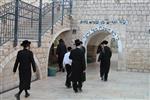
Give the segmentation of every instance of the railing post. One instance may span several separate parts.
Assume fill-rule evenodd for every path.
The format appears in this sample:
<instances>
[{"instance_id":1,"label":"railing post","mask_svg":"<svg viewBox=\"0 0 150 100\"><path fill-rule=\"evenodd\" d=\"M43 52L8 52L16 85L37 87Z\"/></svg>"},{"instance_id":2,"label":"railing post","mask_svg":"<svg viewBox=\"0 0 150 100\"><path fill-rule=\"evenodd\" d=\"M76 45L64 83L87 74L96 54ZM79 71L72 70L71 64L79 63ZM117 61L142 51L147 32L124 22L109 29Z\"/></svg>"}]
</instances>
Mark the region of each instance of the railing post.
<instances>
[{"instance_id":1,"label":"railing post","mask_svg":"<svg viewBox=\"0 0 150 100\"><path fill-rule=\"evenodd\" d=\"M61 25L63 25L64 13L64 0L62 0L62 21Z\"/></svg>"},{"instance_id":2,"label":"railing post","mask_svg":"<svg viewBox=\"0 0 150 100\"><path fill-rule=\"evenodd\" d=\"M31 14L32 12L31 17L31 29L33 26L33 8L32 10Z\"/></svg>"},{"instance_id":3,"label":"railing post","mask_svg":"<svg viewBox=\"0 0 150 100\"><path fill-rule=\"evenodd\" d=\"M70 17L72 13L72 0L70 0L70 15L69 13Z\"/></svg>"},{"instance_id":4,"label":"railing post","mask_svg":"<svg viewBox=\"0 0 150 100\"><path fill-rule=\"evenodd\" d=\"M52 25L51 34L53 34L53 30L54 20L54 0L52 0Z\"/></svg>"},{"instance_id":5,"label":"railing post","mask_svg":"<svg viewBox=\"0 0 150 100\"><path fill-rule=\"evenodd\" d=\"M38 37L38 47L42 46L41 45L41 39L42 27L42 0L40 0L39 5L39 24Z\"/></svg>"},{"instance_id":6,"label":"railing post","mask_svg":"<svg viewBox=\"0 0 150 100\"><path fill-rule=\"evenodd\" d=\"M2 43L2 37L0 37L0 47Z\"/></svg>"},{"instance_id":7,"label":"railing post","mask_svg":"<svg viewBox=\"0 0 150 100\"><path fill-rule=\"evenodd\" d=\"M15 20L14 33L14 41L13 46L16 47L17 46L18 38L18 22L19 8L19 0L16 0L15 5Z\"/></svg>"}]
</instances>

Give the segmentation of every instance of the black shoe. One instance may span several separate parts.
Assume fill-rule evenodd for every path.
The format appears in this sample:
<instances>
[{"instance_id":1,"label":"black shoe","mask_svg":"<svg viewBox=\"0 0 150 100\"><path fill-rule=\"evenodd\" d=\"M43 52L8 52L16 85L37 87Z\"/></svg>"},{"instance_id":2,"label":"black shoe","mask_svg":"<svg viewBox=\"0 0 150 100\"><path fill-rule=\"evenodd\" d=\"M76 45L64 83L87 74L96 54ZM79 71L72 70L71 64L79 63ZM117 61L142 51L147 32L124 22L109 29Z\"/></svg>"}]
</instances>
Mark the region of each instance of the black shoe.
<instances>
[{"instance_id":1,"label":"black shoe","mask_svg":"<svg viewBox=\"0 0 150 100\"><path fill-rule=\"evenodd\" d=\"M20 95L19 94L15 94L16 100L20 100Z\"/></svg>"},{"instance_id":2,"label":"black shoe","mask_svg":"<svg viewBox=\"0 0 150 100\"><path fill-rule=\"evenodd\" d=\"M79 90L74 90L75 93L79 92L77 91Z\"/></svg>"},{"instance_id":3,"label":"black shoe","mask_svg":"<svg viewBox=\"0 0 150 100\"><path fill-rule=\"evenodd\" d=\"M69 88L73 88L69 85L65 84L66 87Z\"/></svg>"},{"instance_id":4,"label":"black shoe","mask_svg":"<svg viewBox=\"0 0 150 100\"><path fill-rule=\"evenodd\" d=\"M62 72L65 72L65 70L66 69L62 68Z\"/></svg>"},{"instance_id":5,"label":"black shoe","mask_svg":"<svg viewBox=\"0 0 150 100\"><path fill-rule=\"evenodd\" d=\"M71 86L67 86L67 88L73 88Z\"/></svg>"},{"instance_id":6,"label":"black shoe","mask_svg":"<svg viewBox=\"0 0 150 100\"><path fill-rule=\"evenodd\" d=\"M82 92L82 88L79 88L79 91Z\"/></svg>"},{"instance_id":7,"label":"black shoe","mask_svg":"<svg viewBox=\"0 0 150 100\"><path fill-rule=\"evenodd\" d=\"M28 93L26 94L25 95L26 98L30 96L30 94Z\"/></svg>"},{"instance_id":8,"label":"black shoe","mask_svg":"<svg viewBox=\"0 0 150 100\"><path fill-rule=\"evenodd\" d=\"M108 79L104 79L105 83L107 80Z\"/></svg>"},{"instance_id":9,"label":"black shoe","mask_svg":"<svg viewBox=\"0 0 150 100\"><path fill-rule=\"evenodd\" d=\"M101 76L101 80L104 80L103 76L102 78Z\"/></svg>"},{"instance_id":10,"label":"black shoe","mask_svg":"<svg viewBox=\"0 0 150 100\"><path fill-rule=\"evenodd\" d=\"M61 70L57 70L57 72L61 72Z\"/></svg>"}]
</instances>

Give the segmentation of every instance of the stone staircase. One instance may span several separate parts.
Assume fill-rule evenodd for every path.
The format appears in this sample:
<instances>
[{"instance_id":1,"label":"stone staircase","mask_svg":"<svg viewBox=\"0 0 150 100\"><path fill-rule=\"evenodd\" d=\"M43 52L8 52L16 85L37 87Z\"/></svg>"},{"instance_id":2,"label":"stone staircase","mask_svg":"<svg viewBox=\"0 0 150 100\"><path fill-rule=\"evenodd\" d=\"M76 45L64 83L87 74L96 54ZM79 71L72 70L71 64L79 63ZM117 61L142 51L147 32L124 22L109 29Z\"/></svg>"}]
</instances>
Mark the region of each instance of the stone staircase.
<instances>
[{"instance_id":1,"label":"stone staircase","mask_svg":"<svg viewBox=\"0 0 150 100\"><path fill-rule=\"evenodd\" d=\"M52 44L59 34L60 35L62 32L70 30L70 20L68 15L65 15L64 18L63 24L62 26L61 19L55 19L54 30L53 29L54 34L51 34L51 28L49 24L47 24L51 22L49 16L45 17L45 20L43 20L43 28L47 27L47 32L45 28L44 30L41 41L41 47L38 47L37 40L36 40L32 38L27 38L28 39L32 42L31 45L31 50L33 51L35 60L36 62L38 71L32 75L32 80L38 79L42 79L47 78L47 77L48 57L50 48ZM14 75L12 71L13 70L13 66L16 58L17 52L22 48L20 45L20 44L26 37L21 39L21 37L18 41L18 46L14 47L13 46L13 39L11 39L7 42L0 46L0 93L11 89L18 86L18 74L16 74ZM27 24L24 26L23 24L19 26L22 27L26 27L27 30L28 29L32 29L29 27L27 27L29 25ZM32 27L34 30L36 29ZM49 27L46 26L49 25ZM33 31L36 32L38 31ZM35 37L35 34L34 35Z\"/></svg>"},{"instance_id":2,"label":"stone staircase","mask_svg":"<svg viewBox=\"0 0 150 100\"><path fill-rule=\"evenodd\" d=\"M33 50L35 60L37 64L38 70L38 72L32 75L33 80L37 79L35 78L42 79L47 77L48 57L48 53L52 44L58 35L62 33L65 30L69 30L70 28L70 21L68 16L65 16L64 19L64 23L62 26L60 19L54 26L54 33L56 34L51 34L51 29L48 30L42 37L42 46L40 47L37 46L37 41L31 40L30 41L32 42L31 47L32 52ZM17 53L21 48L21 46L19 45L17 47L13 47L13 40L11 40L4 44L5 45L0 46L0 82L1 80L0 86L2 86L2 88L0 88L0 92L8 90L13 88L17 86L18 86L18 75L13 75L12 69L16 58ZM23 41L21 40L20 39L18 44L20 44Z\"/></svg>"},{"instance_id":3,"label":"stone staircase","mask_svg":"<svg viewBox=\"0 0 150 100\"><path fill-rule=\"evenodd\" d=\"M36 40L38 39L38 35L39 19L39 7L37 7L35 6L22 1L20 1L19 4L19 9L18 26L18 38L21 39L32 39ZM15 2L13 1L8 3L7 3L1 6L0 7L0 45L2 45L6 42L13 38L14 37L14 33L15 17ZM46 3L46 4L42 6L42 34L44 34L52 25L51 26L52 19L51 15L52 11L52 4L50 3ZM54 23L58 20L61 15L61 10L59 11L57 11L57 8L60 3L61 2L56 2L55 5L55 14Z\"/></svg>"}]
</instances>

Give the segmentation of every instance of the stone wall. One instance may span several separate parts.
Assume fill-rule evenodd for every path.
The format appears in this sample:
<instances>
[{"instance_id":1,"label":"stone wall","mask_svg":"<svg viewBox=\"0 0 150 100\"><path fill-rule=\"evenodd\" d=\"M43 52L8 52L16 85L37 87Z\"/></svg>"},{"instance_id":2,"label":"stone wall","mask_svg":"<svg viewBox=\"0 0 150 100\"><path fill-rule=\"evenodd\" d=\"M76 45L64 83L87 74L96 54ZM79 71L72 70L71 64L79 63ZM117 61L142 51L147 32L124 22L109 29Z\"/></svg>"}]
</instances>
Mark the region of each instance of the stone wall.
<instances>
[{"instance_id":1,"label":"stone wall","mask_svg":"<svg viewBox=\"0 0 150 100\"><path fill-rule=\"evenodd\" d=\"M11 0L0 0L0 6L5 4L6 3L13 1Z\"/></svg>"},{"instance_id":2,"label":"stone wall","mask_svg":"<svg viewBox=\"0 0 150 100\"><path fill-rule=\"evenodd\" d=\"M78 31L79 37L83 37L81 36L90 29L94 27L96 27L96 25L90 24L81 24L80 21L83 20L99 20L110 21L114 19L126 19L129 23L126 25L113 24L109 24L106 26L110 27L115 30L118 31L119 37L122 42L122 48L123 50L121 54L118 54L120 55L122 60L119 59L118 63L119 63L118 69L131 71L135 71L146 72L150 71L150 34L149 30L150 24L150 1L148 0L118 0L119 2L116 3L117 0L75 0L73 4L73 16L75 24L78 28L77 33Z\"/></svg>"}]
</instances>

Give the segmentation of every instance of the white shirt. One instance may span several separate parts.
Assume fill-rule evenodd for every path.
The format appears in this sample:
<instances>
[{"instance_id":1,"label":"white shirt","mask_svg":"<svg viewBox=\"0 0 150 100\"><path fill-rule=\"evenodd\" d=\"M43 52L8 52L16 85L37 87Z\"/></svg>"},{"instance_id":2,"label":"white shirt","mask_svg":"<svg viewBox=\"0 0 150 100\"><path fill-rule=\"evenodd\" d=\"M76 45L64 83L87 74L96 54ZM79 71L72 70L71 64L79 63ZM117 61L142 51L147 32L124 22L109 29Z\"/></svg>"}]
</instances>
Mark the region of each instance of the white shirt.
<instances>
[{"instance_id":1,"label":"white shirt","mask_svg":"<svg viewBox=\"0 0 150 100\"><path fill-rule=\"evenodd\" d=\"M69 60L70 52L66 52L68 53L65 53L63 61L63 67L65 68L66 63L67 64L71 65L72 61L70 58Z\"/></svg>"}]
</instances>

